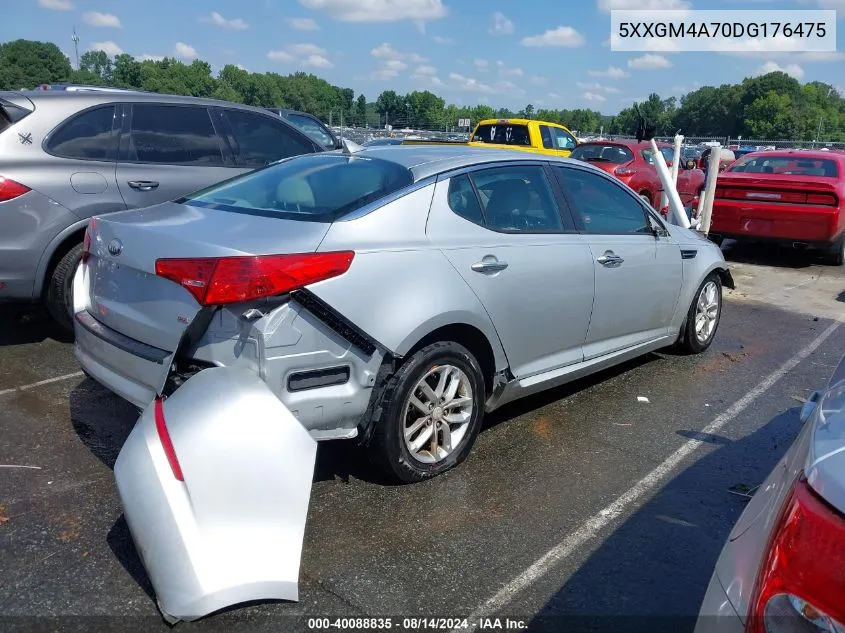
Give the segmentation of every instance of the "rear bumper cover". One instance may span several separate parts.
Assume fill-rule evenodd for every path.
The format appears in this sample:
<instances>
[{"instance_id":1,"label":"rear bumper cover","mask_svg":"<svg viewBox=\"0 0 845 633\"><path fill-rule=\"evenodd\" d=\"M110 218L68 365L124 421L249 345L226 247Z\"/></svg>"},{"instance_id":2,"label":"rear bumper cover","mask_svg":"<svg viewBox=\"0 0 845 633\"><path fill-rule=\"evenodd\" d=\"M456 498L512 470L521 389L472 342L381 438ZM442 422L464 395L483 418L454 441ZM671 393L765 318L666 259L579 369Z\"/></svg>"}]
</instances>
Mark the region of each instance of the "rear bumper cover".
<instances>
[{"instance_id":1,"label":"rear bumper cover","mask_svg":"<svg viewBox=\"0 0 845 633\"><path fill-rule=\"evenodd\" d=\"M821 246L833 242L842 231L838 221L840 211L834 208L814 207L795 205L781 205L777 208L753 206L746 203L720 200L714 204L710 232L732 238L748 238L806 242Z\"/></svg>"},{"instance_id":2,"label":"rear bumper cover","mask_svg":"<svg viewBox=\"0 0 845 633\"><path fill-rule=\"evenodd\" d=\"M114 468L118 490L132 537L155 590L159 606L166 621L194 620L224 608L248 601L274 599L297 600L300 558L316 453L316 443L260 378L250 371L236 368L212 368L196 374L163 403L164 418L185 481L175 479L156 428L153 404L147 407L121 450Z\"/></svg>"}]
</instances>

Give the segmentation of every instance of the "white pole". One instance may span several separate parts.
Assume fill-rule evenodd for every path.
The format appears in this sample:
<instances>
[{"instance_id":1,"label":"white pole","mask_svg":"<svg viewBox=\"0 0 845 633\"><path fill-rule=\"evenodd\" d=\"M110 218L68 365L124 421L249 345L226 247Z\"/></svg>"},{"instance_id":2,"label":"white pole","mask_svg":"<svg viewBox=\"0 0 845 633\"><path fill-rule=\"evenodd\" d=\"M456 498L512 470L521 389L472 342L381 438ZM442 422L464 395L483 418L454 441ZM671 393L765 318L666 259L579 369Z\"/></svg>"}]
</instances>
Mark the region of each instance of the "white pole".
<instances>
[{"instance_id":1,"label":"white pole","mask_svg":"<svg viewBox=\"0 0 845 633\"><path fill-rule=\"evenodd\" d=\"M719 170L721 155L721 147L718 145L712 147L708 167L704 196L704 202L702 206L700 231L705 235L709 234L717 179Z\"/></svg>"},{"instance_id":2,"label":"white pole","mask_svg":"<svg viewBox=\"0 0 845 633\"><path fill-rule=\"evenodd\" d=\"M671 167L671 172L672 182L677 186L678 173L681 156L681 145L684 137L681 135L676 135L674 138L674 146L673 159ZM668 197L666 191L664 190L661 195L660 208L663 209L668 205Z\"/></svg>"},{"instance_id":3,"label":"white pole","mask_svg":"<svg viewBox=\"0 0 845 633\"><path fill-rule=\"evenodd\" d=\"M668 196L668 203L671 214L675 216L675 223L685 228L690 228L690 223L683 206L675 184L672 180L671 174L665 160L653 138L650 143L654 158L654 162L664 190Z\"/></svg>"}]
</instances>

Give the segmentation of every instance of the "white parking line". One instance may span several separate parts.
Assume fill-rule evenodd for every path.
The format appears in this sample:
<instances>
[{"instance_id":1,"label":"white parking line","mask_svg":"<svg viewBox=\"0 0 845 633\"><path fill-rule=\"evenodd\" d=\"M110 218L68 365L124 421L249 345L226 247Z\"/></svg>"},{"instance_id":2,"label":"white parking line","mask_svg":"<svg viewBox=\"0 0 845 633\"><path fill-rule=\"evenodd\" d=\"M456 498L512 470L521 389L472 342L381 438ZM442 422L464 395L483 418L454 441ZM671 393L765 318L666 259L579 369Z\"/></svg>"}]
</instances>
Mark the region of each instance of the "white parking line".
<instances>
[{"instance_id":1,"label":"white parking line","mask_svg":"<svg viewBox=\"0 0 845 633\"><path fill-rule=\"evenodd\" d=\"M452 633L469 633L477 628L479 619L493 615L512 600L522 591L547 574L556 566L569 557L580 547L593 538L610 523L657 486L687 457L704 442L696 439L690 439L664 461L610 504L591 517L578 528L503 587L497 593L478 608L469 618L469 628L457 629ZM817 349L843 322L835 321L814 340L757 385L700 431L709 434L717 432L741 413L760 396Z\"/></svg>"},{"instance_id":2,"label":"white parking line","mask_svg":"<svg viewBox=\"0 0 845 633\"><path fill-rule=\"evenodd\" d=\"M37 387L53 383L71 379L84 376L82 371L67 374L17 387L0 390L0 396L1 396L22 391L30 390Z\"/></svg>"}]
</instances>

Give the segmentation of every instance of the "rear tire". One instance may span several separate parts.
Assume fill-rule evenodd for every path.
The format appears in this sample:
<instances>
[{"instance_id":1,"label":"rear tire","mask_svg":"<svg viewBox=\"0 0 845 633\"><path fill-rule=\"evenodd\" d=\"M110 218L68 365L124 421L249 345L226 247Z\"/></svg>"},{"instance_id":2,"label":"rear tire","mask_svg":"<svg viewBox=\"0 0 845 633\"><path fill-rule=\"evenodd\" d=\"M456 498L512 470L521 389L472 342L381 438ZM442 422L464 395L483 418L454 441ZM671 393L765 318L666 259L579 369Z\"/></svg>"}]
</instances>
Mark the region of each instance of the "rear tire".
<instances>
[{"instance_id":1,"label":"rear tire","mask_svg":"<svg viewBox=\"0 0 845 633\"><path fill-rule=\"evenodd\" d=\"M647 192L641 192L639 195L642 200L648 204L650 208L654 208L654 206L650 197Z\"/></svg>"},{"instance_id":2,"label":"rear tire","mask_svg":"<svg viewBox=\"0 0 845 633\"><path fill-rule=\"evenodd\" d=\"M393 481L400 483L415 483L438 475L461 463L468 455L480 430L486 397L484 376L477 359L465 348L453 341L433 343L419 350L406 360L384 386L380 394L376 394L376 420L373 436L367 448L370 459ZM426 398L424 382L443 400ZM464 401L459 410L457 404L449 404L459 400ZM455 393L452 398L448 398L450 386ZM440 384L440 376L445 373L447 377ZM432 403L438 406L426 408ZM421 442L420 448L413 448ZM452 380L458 381L453 387Z\"/></svg>"},{"instance_id":3,"label":"rear tire","mask_svg":"<svg viewBox=\"0 0 845 633\"><path fill-rule=\"evenodd\" d=\"M830 248L825 255L825 260L827 264L834 266L842 266L845 262L845 232Z\"/></svg>"},{"instance_id":4,"label":"rear tire","mask_svg":"<svg viewBox=\"0 0 845 633\"><path fill-rule=\"evenodd\" d=\"M689 354L698 354L704 352L712 343L720 322L722 306L722 286L719 274L714 272L707 276L696 292L689 309L682 334L678 344L679 351Z\"/></svg>"},{"instance_id":5,"label":"rear tire","mask_svg":"<svg viewBox=\"0 0 845 633\"><path fill-rule=\"evenodd\" d=\"M72 284L74 276L81 260L83 246L81 243L73 246L59 261L50 277L44 299L46 307L51 316L61 327L69 332L73 332L72 305Z\"/></svg>"}]
</instances>

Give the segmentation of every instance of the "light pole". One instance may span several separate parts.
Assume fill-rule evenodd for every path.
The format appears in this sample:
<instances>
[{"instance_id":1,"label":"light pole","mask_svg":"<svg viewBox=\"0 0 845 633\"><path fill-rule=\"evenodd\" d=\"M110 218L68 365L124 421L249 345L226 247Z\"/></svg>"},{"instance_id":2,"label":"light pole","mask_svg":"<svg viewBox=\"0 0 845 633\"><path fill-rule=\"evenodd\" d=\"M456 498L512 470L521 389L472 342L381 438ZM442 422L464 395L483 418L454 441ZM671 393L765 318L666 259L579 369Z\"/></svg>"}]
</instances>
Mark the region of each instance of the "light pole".
<instances>
[{"instance_id":1,"label":"light pole","mask_svg":"<svg viewBox=\"0 0 845 633\"><path fill-rule=\"evenodd\" d=\"M73 29L72 40L74 44L76 61L76 67L78 71L80 66L79 63L79 57L78 48L79 38L76 33L74 25Z\"/></svg>"}]
</instances>

